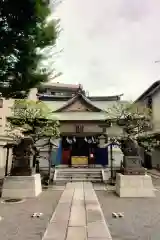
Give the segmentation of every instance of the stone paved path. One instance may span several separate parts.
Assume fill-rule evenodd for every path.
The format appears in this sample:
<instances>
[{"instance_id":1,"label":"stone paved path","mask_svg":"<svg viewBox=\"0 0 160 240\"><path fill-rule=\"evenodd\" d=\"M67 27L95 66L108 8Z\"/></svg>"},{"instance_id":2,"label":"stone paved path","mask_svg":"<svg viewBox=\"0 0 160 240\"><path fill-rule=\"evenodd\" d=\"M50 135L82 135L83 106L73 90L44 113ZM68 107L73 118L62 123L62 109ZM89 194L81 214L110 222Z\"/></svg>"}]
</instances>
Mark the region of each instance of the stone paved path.
<instances>
[{"instance_id":1,"label":"stone paved path","mask_svg":"<svg viewBox=\"0 0 160 240\"><path fill-rule=\"evenodd\" d=\"M79 182L81 183L68 183L62 195L55 211L53 215L46 231L44 235L43 240L112 240L109 230L107 226L99 203L95 192L91 183L85 183Z\"/></svg>"}]
</instances>

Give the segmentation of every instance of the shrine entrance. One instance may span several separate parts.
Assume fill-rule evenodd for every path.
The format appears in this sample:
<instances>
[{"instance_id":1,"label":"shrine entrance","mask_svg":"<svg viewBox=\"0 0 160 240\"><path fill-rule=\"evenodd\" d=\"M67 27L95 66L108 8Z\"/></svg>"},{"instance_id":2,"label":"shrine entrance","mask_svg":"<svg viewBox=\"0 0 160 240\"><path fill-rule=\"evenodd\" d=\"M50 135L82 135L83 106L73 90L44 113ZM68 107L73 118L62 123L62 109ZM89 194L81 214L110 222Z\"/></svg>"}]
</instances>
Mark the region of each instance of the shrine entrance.
<instances>
[{"instance_id":1,"label":"shrine entrance","mask_svg":"<svg viewBox=\"0 0 160 240\"><path fill-rule=\"evenodd\" d=\"M88 137L62 137L62 164L65 164L71 166L75 166L79 165L84 166L91 164L95 164L96 157L95 156L96 151L98 143L98 141L96 137L90 136Z\"/></svg>"}]
</instances>

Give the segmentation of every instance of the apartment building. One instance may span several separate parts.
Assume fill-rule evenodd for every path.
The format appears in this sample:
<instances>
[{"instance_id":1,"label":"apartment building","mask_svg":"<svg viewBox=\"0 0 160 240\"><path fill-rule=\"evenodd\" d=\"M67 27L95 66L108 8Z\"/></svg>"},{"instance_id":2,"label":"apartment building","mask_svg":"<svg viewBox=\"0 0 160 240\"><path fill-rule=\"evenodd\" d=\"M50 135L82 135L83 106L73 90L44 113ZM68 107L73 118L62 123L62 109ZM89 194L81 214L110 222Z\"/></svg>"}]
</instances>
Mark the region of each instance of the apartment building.
<instances>
[{"instance_id":1,"label":"apartment building","mask_svg":"<svg viewBox=\"0 0 160 240\"><path fill-rule=\"evenodd\" d=\"M151 109L152 123L152 129L151 134L153 135L155 134L160 137L160 81L156 81L145 91L141 94L135 102L140 102L145 104L146 106L147 107ZM146 157L149 159L146 161L150 161L151 163L152 168L160 168L160 151L158 148L156 149L150 153L150 156Z\"/></svg>"},{"instance_id":2,"label":"apartment building","mask_svg":"<svg viewBox=\"0 0 160 240\"><path fill-rule=\"evenodd\" d=\"M145 104L146 106L147 107L151 109L152 119L152 124L153 128L152 131L155 132L160 132L160 81L156 81L145 91L141 94L135 102L140 102Z\"/></svg>"}]
</instances>

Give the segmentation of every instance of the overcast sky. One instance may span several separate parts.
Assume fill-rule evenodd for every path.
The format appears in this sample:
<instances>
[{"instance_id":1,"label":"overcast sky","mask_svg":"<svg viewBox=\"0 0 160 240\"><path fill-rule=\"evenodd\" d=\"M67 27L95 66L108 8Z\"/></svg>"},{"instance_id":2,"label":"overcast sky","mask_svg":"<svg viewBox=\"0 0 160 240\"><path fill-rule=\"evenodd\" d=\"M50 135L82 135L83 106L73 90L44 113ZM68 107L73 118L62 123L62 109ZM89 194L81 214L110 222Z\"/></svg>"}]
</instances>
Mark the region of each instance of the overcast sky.
<instances>
[{"instance_id":1,"label":"overcast sky","mask_svg":"<svg viewBox=\"0 0 160 240\"><path fill-rule=\"evenodd\" d=\"M57 49L65 49L56 60L56 66L58 70L63 72L63 76L55 80L66 83L81 83L87 91L88 89L91 95L108 95L124 93L125 98L130 99L134 99L139 95L156 80L160 79L160 63L155 64L155 60L160 60L160 0L64 0L57 10L56 15L61 18L61 26L63 30L57 43Z\"/></svg>"}]
</instances>

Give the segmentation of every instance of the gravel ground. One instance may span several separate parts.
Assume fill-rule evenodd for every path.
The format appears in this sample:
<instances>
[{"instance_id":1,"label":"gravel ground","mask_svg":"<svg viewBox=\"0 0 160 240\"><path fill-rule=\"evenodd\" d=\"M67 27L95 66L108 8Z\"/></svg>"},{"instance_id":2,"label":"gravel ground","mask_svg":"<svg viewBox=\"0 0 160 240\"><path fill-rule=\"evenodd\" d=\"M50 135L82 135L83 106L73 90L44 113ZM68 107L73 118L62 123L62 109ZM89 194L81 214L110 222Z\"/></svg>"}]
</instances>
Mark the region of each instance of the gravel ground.
<instances>
[{"instance_id":1,"label":"gravel ground","mask_svg":"<svg viewBox=\"0 0 160 240\"><path fill-rule=\"evenodd\" d=\"M62 193L62 191L60 190L55 190L47 189L49 190L44 190L40 196L38 197L39 198L26 200L25 202L21 203L8 204L0 203L0 215L3 219L0 222L0 239L3 240L41 240L47 226L48 222L52 215L52 214L56 207ZM42 212L44 215L40 218L31 218L31 215L35 212Z\"/></svg>"},{"instance_id":2,"label":"gravel ground","mask_svg":"<svg viewBox=\"0 0 160 240\"><path fill-rule=\"evenodd\" d=\"M160 240L160 190L156 191L156 198L139 198L135 199L131 198L120 198L116 196L114 192L100 191L96 191L97 196L101 205L104 215L112 236L113 240ZM124 212L124 218L112 218L112 212ZM153 182L157 189L160 189L160 179L155 179L154 177Z\"/></svg>"}]
</instances>

